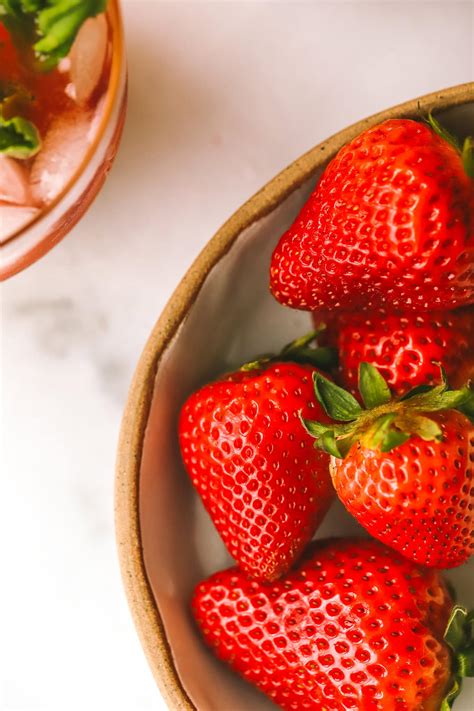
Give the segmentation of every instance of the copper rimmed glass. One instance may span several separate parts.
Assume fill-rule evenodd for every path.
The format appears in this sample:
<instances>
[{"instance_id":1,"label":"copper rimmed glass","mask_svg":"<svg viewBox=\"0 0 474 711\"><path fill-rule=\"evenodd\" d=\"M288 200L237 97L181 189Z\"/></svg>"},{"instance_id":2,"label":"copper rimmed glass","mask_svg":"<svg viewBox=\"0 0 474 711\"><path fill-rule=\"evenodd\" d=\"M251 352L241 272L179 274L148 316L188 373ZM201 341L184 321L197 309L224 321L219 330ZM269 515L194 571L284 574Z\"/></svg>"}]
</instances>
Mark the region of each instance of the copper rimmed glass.
<instances>
[{"instance_id":1,"label":"copper rimmed glass","mask_svg":"<svg viewBox=\"0 0 474 711\"><path fill-rule=\"evenodd\" d=\"M4 280L24 269L44 255L56 244L65 237L86 211L100 190L108 174L117 151L125 119L127 96L127 72L122 19L118 0L109 0L107 11L112 47L112 58L108 86L106 91L104 111L95 138L85 153L81 163L60 194L32 221L11 236L0 247L0 280Z\"/></svg>"}]
</instances>

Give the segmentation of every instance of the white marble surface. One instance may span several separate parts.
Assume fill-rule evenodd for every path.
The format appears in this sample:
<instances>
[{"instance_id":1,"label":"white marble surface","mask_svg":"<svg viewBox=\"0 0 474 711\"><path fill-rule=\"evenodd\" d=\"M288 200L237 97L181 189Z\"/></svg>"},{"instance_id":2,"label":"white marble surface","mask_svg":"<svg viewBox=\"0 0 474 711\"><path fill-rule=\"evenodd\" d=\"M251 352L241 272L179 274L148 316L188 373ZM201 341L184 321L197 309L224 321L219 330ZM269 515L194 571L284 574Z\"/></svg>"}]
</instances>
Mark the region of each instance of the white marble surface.
<instances>
[{"instance_id":1,"label":"white marble surface","mask_svg":"<svg viewBox=\"0 0 474 711\"><path fill-rule=\"evenodd\" d=\"M318 141L356 119L413 96L473 79L474 6L472 2L383 1L361 2L170 2L130 0L124 3L130 62L130 111L123 144L113 171L97 202L73 233L41 262L2 286L2 515L0 708L4 711L127 709L134 711L164 709L137 641L121 588L114 545L112 492L117 431L131 374L148 332L178 281L204 243L237 206L281 168Z\"/></svg>"}]
</instances>

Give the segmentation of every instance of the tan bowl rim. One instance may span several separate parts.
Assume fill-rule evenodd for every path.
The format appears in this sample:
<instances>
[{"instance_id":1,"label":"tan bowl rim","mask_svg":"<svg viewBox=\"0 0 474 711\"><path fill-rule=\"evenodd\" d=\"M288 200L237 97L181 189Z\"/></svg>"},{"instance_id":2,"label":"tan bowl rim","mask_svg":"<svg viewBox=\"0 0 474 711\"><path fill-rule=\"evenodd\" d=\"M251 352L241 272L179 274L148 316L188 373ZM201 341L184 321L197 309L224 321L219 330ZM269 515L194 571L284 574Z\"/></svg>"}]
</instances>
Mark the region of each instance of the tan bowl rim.
<instances>
[{"instance_id":1,"label":"tan bowl rim","mask_svg":"<svg viewBox=\"0 0 474 711\"><path fill-rule=\"evenodd\" d=\"M119 441L116 474L115 505L116 535L123 582L134 621L143 647L155 679L170 709L177 710L195 710L179 679L161 619L147 575L141 546L138 490L143 440L150 409L156 372L161 357L196 298L209 272L229 250L243 230L269 213L351 139L370 126L390 118L399 117L418 118L431 110L441 110L465 104L474 100L474 81L417 98L373 115L349 126L313 148L288 166L238 209L206 245L178 285L153 329L140 358L132 381L123 417Z\"/></svg>"}]
</instances>

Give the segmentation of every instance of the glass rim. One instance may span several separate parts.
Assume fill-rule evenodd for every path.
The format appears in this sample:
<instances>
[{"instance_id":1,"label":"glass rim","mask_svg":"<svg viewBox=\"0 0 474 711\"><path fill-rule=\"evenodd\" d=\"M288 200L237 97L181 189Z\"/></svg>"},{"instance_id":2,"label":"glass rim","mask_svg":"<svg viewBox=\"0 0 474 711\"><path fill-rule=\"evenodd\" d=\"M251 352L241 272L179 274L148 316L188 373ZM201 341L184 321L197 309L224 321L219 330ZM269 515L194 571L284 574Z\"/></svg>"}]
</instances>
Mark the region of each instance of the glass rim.
<instances>
[{"instance_id":1,"label":"glass rim","mask_svg":"<svg viewBox=\"0 0 474 711\"><path fill-rule=\"evenodd\" d=\"M111 66L106 98L103 114L94 139L88 148L80 164L61 191L54 199L31 220L25 225L12 234L2 242L1 247L9 245L21 237L34 226L38 224L54 210L74 187L79 180L94 156L102 140L114 109L116 100L120 91L122 75L125 61L123 24L118 0L109 0L105 11L109 16L113 33L113 40ZM38 240L27 252L33 251L42 240Z\"/></svg>"}]
</instances>

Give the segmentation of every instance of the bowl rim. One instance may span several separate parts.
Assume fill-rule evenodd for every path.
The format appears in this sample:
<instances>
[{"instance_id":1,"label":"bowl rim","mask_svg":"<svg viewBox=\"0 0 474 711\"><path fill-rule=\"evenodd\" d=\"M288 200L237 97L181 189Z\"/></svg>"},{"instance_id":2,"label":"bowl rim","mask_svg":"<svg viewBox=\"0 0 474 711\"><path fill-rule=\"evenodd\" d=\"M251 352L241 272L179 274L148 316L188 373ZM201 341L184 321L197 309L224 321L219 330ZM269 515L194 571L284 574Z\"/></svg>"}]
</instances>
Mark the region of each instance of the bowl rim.
<instances>
[{"instance_id":1,"label":"bowl rim","mask_svg":"<svg viewBox=\"0 0 474 711\"><path fill-rule=\"evenodd\" d=\"M242 232L276 208L285 198L332 158L343 145L367 128L390 118L418 118L430 111L452 108L474 101L474 82L469 82L413 99L367 117L343 129L298 158L276 176L239 208L223 225L204 247L176 288L151 332L137 365L130 388L122 420L118 446L115 488L115 521L118 552L123 582L129 605L140 640L155 680L169 708L178 711L195 709L182 684L174 664L172 653L146 571L140 533L139 488L140 470L144 436L151 405L155 378L161 358L196 298L210 271L229 250Z\"/></svg>"}]
</instances>

